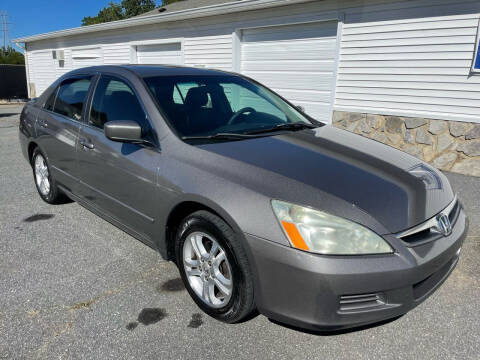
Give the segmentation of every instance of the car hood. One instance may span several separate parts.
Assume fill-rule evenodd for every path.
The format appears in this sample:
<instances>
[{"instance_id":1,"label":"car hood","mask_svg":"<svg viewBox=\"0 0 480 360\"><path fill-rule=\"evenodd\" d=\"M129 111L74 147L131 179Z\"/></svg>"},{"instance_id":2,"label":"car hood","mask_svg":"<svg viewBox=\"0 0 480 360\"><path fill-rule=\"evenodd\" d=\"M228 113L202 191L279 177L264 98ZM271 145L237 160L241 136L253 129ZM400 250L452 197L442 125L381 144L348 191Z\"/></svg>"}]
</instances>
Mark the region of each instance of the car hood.
<instances>
[{"instance_id":1,"label":"car hood","mask_svg":"<svg viewBox=\"0 0 480 360\"><path fill-rule=\"evenodd\" d=\"M341 199L359 208L374 218L393 234L417 225L434 216L449 204L454 196L447 178L440 172L414 157L381 143L327 125L313 130L306 130L248 140L200 145L202 149L291 179L307 185L306 191L311 191L312 187ZM322 205L315 206L322 211Z\"/></svg>"}]
</instances>

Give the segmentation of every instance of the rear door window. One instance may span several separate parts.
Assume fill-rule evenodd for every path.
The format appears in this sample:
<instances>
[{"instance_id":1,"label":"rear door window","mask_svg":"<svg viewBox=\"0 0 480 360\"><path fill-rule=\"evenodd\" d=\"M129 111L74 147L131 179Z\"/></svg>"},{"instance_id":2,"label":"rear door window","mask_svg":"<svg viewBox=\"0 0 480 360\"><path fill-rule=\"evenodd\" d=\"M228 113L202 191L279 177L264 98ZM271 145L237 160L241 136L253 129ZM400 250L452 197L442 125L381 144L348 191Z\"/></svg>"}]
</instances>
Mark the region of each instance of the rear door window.
<instances>
[{"instance_id":1,"label":"rear door window","mask_svg":"<svg viewBox=\"0 0 480 360\"><path fill-rule=\"evenodd\" d=\"M58 91L54 105L54 112L78 121L82 118L82 113L87 97L88 92L91 82L91 77L75 77L77 78L68 79L62 82Z\"/></svg>"}]
</instances>

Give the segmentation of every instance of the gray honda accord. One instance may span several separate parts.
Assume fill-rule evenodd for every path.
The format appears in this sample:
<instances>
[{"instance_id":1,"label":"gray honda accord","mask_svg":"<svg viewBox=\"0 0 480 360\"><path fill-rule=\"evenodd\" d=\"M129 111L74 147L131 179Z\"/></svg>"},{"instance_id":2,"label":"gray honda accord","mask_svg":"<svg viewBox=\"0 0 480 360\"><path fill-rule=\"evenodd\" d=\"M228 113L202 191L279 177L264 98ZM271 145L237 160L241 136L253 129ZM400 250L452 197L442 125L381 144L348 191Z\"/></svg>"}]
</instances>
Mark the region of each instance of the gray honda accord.
<instances>
[{"instance_id":1,"label":"gray honda accord","mask_svg":"<svg viewBox=\"0 0 480 360\"><path fill-rule=\"evenodd\" d=\"M277 94L251 79L227 72L184 67L126 65L83 68L65 74L34 100L26 105L21 115L19 136L24 155L32 167L34 180L40 197L51 205L73 200L160 252L162 257L176 263L189 294L202 310L218 320L233 323L248 319L258 312L285 324L316 330L333 330L374 323L402 315L431 295L451 273L457 263L467 228L466 216L446 177L431 166L396 149L316 121Z\"/></svg>"}]
</instances>

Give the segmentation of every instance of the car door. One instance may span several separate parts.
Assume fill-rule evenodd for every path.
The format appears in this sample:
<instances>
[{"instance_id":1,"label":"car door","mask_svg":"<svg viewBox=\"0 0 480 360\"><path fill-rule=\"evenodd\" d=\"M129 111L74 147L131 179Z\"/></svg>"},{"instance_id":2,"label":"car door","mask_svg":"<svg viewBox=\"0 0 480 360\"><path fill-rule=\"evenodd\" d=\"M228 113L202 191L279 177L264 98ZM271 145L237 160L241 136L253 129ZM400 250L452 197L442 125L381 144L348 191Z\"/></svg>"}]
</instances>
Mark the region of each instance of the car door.
<instances>
[{"instance_id":1,"label":"car door","mask_svg":"<svg viewBox=\"0 0 480 360\"><path fill-rule=\"evenodd\" d=\"M90 75L80 75L63 80L54 90L47 99L41 111L39 111L37 118L37 142L47 158L51 169L52 175L58 183L62 185L69 190L74 192L75 190L78 177L78 171L76 161L76 148L80 129L83 119L86 100L93 77Z\"/></svg>"},{"instance_id":2,"label":"car door","mask_svg":"<svg viewBox=\"0 0 480 360\"><path fill-rule=\"evenodd\" d=\"M135 121L141 125L143 137L155 143L153 129L144 109L133 87L127 80L112 75L101 75L97 83L91 102L88 120L80 129L79 146L77 154L80 174L80 196L86 201L104 214L111 217L146 240L151 242L153 231L155 210L157 205L155 200L156 188L156 172L159 153L159 147L111 141L105 137L103 127L106 122L116 120L126 120Z\"/></svg>"}]
</instances>

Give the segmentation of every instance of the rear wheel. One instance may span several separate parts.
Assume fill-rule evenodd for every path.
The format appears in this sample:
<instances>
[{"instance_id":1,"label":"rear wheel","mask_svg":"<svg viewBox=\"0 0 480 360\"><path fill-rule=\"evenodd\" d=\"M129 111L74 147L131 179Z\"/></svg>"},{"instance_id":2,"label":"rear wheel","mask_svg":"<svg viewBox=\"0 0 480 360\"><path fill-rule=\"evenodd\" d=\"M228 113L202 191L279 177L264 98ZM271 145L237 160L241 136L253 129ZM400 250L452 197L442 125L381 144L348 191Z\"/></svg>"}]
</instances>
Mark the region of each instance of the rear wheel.
<instances>
[{"instance_id":1,"label":"rear wheel","mask_svg":"<svg viewBox=\"0 0 480 360\"><path fill-rule=\"evenodd\" d=\"M185 218L176 235L176 259L182 278L189 293L200 308L209 315L223 322L234 323L247 319L254 313L255 308L254 304L252 275L245 252L231 228L219 217L207 211L198 211Z\"/></svg>"},{"instance_id":2,"label":"rear wheel","mask_svg":"<svg viewBox=\"0 0 480 360\"><path fill-rule=\"evenodd\" d=\"M50 204L58 204L68 202L69 200L58 188L56 183L51 174L49 165L44 155L39 148L36 148L33 153L32 158L32 165L35 183L38 192L41 198L46 202Z\"/></svg>"}]
</instances>

